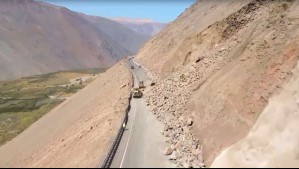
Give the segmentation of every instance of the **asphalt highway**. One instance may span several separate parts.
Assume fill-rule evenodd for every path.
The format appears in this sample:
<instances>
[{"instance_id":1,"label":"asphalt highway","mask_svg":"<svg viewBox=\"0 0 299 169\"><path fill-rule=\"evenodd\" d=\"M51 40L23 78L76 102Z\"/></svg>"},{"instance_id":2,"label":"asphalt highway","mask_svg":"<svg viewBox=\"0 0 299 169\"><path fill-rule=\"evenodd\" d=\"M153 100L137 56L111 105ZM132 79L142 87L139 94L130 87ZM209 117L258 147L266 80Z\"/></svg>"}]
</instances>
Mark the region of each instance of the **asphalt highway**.
<instances>
[{"instance_id":1,"label":"asphalt highway","mask_svg":"<svg viewBox=\"0 0 299 169\"><path fill-rule=\"evenodd\" d=\"M164 149L166 148L165 139L160 132L164 129L163 128L162 124L156 120L155 116L149 111L143 98L133 98L131 102L131 109L129 113L128 123L127 123L125 131L118 149L113 161L111 168L169 168L173 166L167 158L163 154ZM127 61L129 67L134 66L134 69L131 69L134 79L134 87L138 87L140 80L144 81L145 85L148 87L149 81L143 68L139 66L136 62L129 58Z\"/></svg>"}]
</instances>

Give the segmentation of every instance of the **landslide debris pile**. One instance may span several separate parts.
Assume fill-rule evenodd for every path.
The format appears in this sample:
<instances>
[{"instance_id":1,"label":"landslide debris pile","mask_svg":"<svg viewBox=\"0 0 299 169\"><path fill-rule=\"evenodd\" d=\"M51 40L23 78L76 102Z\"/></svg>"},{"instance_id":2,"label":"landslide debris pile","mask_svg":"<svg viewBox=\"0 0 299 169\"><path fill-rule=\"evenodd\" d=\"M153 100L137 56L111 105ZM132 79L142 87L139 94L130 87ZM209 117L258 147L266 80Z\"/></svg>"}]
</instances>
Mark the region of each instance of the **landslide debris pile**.
<instances>
[{"instance_id":1,"label":"landslide debris pile","mask_svg":"<svg viewBox=\"0 0 299 169\"><path fill-rule=\"evenodd\" d=\"M171 160L180 167L201 167L205 165L210 165L214 158L224 149L247 135L274 92L278 92L283 84L291 77L291 71L296 65L299 54L298 42L299 38L298 33L299 20L298 19L299 3L291 0L280 1L262 0L240 2L236 1L217 2L211 1L198 1L188 9L176 20L145 45L137 56L137 61L144 65L153 81L158 83L147 92L147 101L155 115L165 126L163 133L168 139L169 146L164 152Z\"/></svg>"}]
</instances>

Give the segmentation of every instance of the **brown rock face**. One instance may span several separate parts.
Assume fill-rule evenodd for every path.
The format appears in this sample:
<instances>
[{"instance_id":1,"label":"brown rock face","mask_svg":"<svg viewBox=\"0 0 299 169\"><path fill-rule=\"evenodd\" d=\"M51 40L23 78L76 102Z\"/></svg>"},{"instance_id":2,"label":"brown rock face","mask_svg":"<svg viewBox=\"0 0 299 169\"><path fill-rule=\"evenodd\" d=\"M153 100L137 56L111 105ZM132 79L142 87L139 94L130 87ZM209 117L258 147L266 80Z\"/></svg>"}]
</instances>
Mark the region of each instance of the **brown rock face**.
<instances>
[{"instance_id":1,"label":"brown rock face","mask_svg":"<svg viewBox=\"0 0 299 169\"><path fill-rule=\"evenodd\" d=\"M191 153L194 148L203 145L203 156L205 163L210 164L220 151L244 137L255 123L261 112L267 104L270 97L280 90L280 86L290 78L291 71L295 66L299 57L299 38L298 19L299 3L295 1L248 1L199 1L186 10L177 20L170 24L156 36L149 41L140 51L137 56L137 60L148 69L149 75L157 84L151 88L148 99L153 111L163 123L173 126L170 143L181 142L184 154L182 158ZM190 126L183 125L179 119L183 116L185 120L190 116L194 117L194 124ZM203 161L201 156L193 156L188 164L192 166L194 160L198 165ZM178 166L184 166L185 162L178 156ZM163 98L168 98L166 102Z\"/></svg>"}]
</instances>

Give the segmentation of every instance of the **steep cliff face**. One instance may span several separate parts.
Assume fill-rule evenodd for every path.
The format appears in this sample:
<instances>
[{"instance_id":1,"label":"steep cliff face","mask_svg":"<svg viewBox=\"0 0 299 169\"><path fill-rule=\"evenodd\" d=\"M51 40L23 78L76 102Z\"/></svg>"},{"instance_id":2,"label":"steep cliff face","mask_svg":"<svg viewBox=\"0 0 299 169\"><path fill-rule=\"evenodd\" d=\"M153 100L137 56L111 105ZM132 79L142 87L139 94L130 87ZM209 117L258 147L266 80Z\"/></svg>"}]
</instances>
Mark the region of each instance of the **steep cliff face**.
<instances>
[{"instance_id":1,"label":"steep cliff face","mask_svg":"<svg viewBox=\"0 0 299 169\"><path fill-rule=\"evenodd\" d=\"M135 52L147 39L143 36L135 33L128 28L114 21L102 18L100 23L91 21L94 17L88 16L70 11L68 9L44 3L27 0L22 1L16 0L4 0L0 2L0 80L9 80L30 75L47 73L55 71L104 67L109 67L118 61L123 57ZM129 41L129 37L134 40Z\"/></svg>"},{"instance_id":2,"label":"steep cliff face","mask_svg":"<svg viewBox=\"0 0 299 169\"><path fill-rule=\"evenodd\" d=\"M221 151L246 136L267 104L270 97L281 89L281 85L289 80L292 74L291 70L296 66L299 55L298 45L299 41L298 16L299 3L295 1L253 1L198 1L188 9L175 21L169 25L143 47L137 56L137 60L146 67L153 80L157 80L157 85L150 89L148 100L159 120L172 128L170 136L170 144L183 143L184 147L183 154L203 144L203 156L206 163L210 164ZM191 133L181 130L187 117L194 120L194 124L190 127ZM191 156L198 160L195 164L203 162L200 157L202 153L194 152ZM180 166L191 158L184 159L187 153L176 161Z\"/></svg>"}]
</instances>

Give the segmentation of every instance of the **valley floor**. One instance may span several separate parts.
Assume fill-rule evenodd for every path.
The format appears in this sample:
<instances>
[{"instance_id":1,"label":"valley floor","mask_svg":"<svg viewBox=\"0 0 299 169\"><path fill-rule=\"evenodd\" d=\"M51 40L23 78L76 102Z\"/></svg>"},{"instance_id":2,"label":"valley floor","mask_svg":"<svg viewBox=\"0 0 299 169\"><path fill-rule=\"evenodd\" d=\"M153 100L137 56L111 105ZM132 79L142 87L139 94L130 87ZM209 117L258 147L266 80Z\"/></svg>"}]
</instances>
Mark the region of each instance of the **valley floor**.
<instances>
[{"instance_id":1,"label":"valley floor","mask_svg":"<svg viewBox=\"0 0 299 169\"><path fill-rule=\"evenodd\" d=\"M97 74L103 72L103 69L94 69L90 70L73 71L52 73L43 75L39 75L17 79L18 80L0 82L0 145L2 145L9 141L22 132L32 124L48 112L61 103L69 97L74 94L94 80L97 76Z\"/></svg>"}]
</instances>

